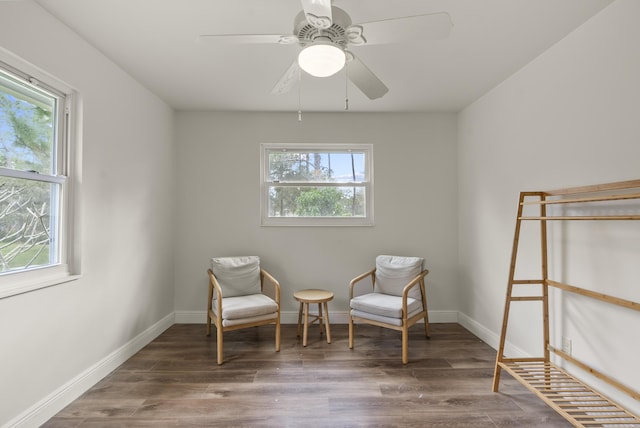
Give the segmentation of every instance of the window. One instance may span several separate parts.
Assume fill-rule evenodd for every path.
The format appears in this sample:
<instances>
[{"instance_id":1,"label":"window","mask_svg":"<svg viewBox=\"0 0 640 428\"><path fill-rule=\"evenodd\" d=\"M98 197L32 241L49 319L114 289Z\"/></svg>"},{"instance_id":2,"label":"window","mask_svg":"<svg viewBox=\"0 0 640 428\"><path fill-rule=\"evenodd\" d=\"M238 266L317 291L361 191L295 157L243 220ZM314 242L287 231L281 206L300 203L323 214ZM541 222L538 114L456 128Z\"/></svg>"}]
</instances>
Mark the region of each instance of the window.
<instances>
[{"instance_id":1,"label":"window","mask_svg":"<svg viewBox=\"0 0 640 428\"><path fill-rule=\"evenodd\" d=\"M71 160L69 130L72 96L70 90L54 86L52 79L41 76L35 77L29 74L28 66L22 64L19 69L0 61L0 298L60 282L71 275L70 262L71 200L69 174Z\"/></svg>"},{"instance_id":2,"label":"window","mask_svg":"<svg viewBox=\"0 0 640 428\"><path fill-rule=\"evenodd\" d=\"M372 146L361 144L356 145L342 144L282 144L264 143L261 147L261 199L262 224L266 226L321 226L325 225L356 226L373 226L373 199Z\"/></svg>"}]
</instances>

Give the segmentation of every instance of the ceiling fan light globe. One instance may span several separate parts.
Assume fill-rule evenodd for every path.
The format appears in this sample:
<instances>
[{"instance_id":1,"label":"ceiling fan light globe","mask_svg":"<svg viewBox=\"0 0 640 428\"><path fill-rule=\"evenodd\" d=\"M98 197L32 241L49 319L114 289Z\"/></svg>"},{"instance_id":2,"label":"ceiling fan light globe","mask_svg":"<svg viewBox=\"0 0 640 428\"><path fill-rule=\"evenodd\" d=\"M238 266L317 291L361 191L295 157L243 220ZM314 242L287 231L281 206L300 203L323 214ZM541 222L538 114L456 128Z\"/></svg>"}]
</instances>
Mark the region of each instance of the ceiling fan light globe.
<instances>
[{"instance_id":1,"label":"ceiling fan light globe","mask_svg":"<svg viewBox=\"0 0 640 428\"><path fill-rule=\"evenodd\" d=\"M344 51L340 48L330 43L321 42L313 44L304 48L300 53L298 57L298 63L301 69L313 76L318 77L327 77L336 73L342 69L346 61L346 57Z\"/></svg>"}]
</instances>

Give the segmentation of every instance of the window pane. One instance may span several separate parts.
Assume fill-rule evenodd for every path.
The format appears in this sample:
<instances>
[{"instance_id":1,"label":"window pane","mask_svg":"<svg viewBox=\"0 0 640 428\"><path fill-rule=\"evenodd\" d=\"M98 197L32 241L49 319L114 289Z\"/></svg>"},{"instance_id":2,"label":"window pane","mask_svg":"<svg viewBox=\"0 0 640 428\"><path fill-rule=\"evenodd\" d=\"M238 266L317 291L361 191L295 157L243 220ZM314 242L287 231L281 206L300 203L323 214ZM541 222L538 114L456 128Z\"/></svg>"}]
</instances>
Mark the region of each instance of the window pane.
<instances>
[{"instance_id":1,"label":"window pane","mask_svg":"<svg viewBox=\"0 0 640 428\"><path fill-rule=\"evenodd\" d=\"M304 186L269 186L269 217L365 217L365 186L324 186L320 187Z\"/></svg>"},{"instance_id":2,"label":"window pane","mask_svg":"<svg viewBox=\"0 0 640 428\"><path fill-rule=\"evenodd\" d=\"M55 150L54 143L55 139L56 107L57 99L42 92L34 90L27 85L0 73L0 166L13 169L27 171L36 171L43 174L55 175Z\"/></svg>"},{"instance_id":3,"label":"window pane","mask_svg":"<svg viewBox=\"0 0 640 428\"><path fill-rule=\"evenodd\" d=\"M365 157L364 152L329 152L315 151L311 152L299 151L268 151L268 180L274 182L362 182L366 180Z\"/></svg>"},{"instance_id":4,"label":"window pane","mask_svg":"<svg viewBox=\"0 0 640 428\"><path fill-rule=\"evenodd\" d=\"M0 177L0 272L55 264L59 262L57 245L58 227L58 220L57 216L60 185L14 178Z\"/></svg>"}]
</instances>

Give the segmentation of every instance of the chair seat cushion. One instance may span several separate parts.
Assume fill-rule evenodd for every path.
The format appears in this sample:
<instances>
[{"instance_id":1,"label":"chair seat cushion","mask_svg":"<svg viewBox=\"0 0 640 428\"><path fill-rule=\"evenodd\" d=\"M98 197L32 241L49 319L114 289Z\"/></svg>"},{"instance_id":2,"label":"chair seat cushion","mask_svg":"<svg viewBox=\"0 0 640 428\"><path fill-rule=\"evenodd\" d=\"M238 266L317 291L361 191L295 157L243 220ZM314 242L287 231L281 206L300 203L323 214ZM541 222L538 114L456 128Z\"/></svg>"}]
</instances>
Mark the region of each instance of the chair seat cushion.
<instances>
[{"instance_id":1,"label":"chair seat cushion","mask_svg":"<svg viewBox=\"0 0 640 428\"><path fill-rule=\"evenodd\" d=\"M236 320L277 313L278 309L277 303L269 297L263 294L251 294L253 295L230 297L226 297L222 299L222 318L226 320ZM213 309L217 316L217 306L214 300Z\"/></svg>"},{"instance_id":2,"label":"chair seat cushion","mask_svg":"<svg viewBox=\"0 0 640 428\"><path fill-rule=\"evenodd\" d=\"M278 313L274 311L274 313L247 318L237 319L223 319L222 322L223 327L229 327L246 324L250 324L259 323L263 324L269 322L269 321L274 322L276 321Z\"/></svg>"},{"instance_id":3,"label":"chair seat cushion","mask_svg":"<svg viewBox=\"0 0 640 428\"><path fill-rule=\"evenodd\" d=\"M361 312L380 316L388 318L402 319L402 299L401 297L379 293L370 293L352 298L350 304L351 309ZM409 297L407 299L407 310L410 315L422 311L422 304L420 300Z\"/></svg>"},{"instance_id":4,"label":"chair seat cushion","mask_svg":"<svg viewBox=\"0 0 640 428\"><path fill-rule=\"evenodd\" d=\"M364 312L353 309L350 311L350 315L355 318L360 318L362 319L375 321L391 325L401 327L403 320L400 318L392 318ZM422 311L416 311L409 314L408 319L412 318L413 316L417 315Z\"/></svg>"}]
</instances>

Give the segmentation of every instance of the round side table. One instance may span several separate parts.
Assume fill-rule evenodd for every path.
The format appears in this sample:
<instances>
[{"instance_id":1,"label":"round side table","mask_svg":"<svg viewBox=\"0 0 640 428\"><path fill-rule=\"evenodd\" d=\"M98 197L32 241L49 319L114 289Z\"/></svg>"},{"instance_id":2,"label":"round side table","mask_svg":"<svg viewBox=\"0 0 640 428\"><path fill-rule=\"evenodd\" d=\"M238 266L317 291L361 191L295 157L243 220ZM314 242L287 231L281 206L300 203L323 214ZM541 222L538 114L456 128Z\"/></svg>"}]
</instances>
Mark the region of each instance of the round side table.
<instances>
[{"instance_id":1,"label":"round side table","mask_svg":"<svg viewBox=\"0 0 640 428\"><path fill-rule=\"evenodd\" d=\"M326 325L326 333L327 343L331 343L329 315L327 302L333 299L334 295L333 292L320 289L307 289L294 292L294 298L300 303L298 320L297 337L300 337L300 331L303 326L303 346L307 347L308 329L308 325L318 321L320 328L321 335L324 329L323 324ZM309 314L309 304L318 303L318 315ZM304 324L302 318L304 312ZM311 321L308 319L311 315Z\"/></svg>"}]
</instances>

